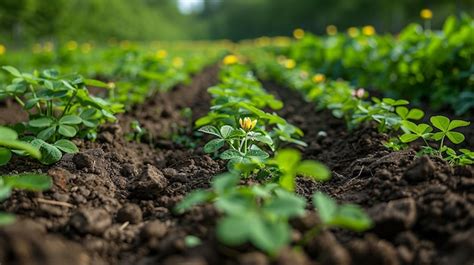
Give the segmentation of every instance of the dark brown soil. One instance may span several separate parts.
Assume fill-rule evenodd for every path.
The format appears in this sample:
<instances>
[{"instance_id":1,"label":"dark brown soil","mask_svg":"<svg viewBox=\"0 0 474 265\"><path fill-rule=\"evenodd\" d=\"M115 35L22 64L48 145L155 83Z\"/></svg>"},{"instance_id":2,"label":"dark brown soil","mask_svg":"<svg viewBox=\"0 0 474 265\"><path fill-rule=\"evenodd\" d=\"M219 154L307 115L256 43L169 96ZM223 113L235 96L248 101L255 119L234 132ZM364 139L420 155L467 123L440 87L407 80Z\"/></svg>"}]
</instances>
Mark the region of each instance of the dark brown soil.
<instances>
[{"instance_id":1,"label":"dark brown soil","mask_svg":"<svg viewBox=\"0 0 474 265\"><path fill-rule=\"evenodd\" d=\"M375 222L375 227L370 231L361 234L338 230L324 231L301 251L286 248L276 257L271 258L250 247L228 248L217 243L214 233L215 222L218 214L211 205L199 206L182 216L172 213L173 206L189 192L197 188L207 188L213 175L225 170L225 164L204 154L201 149L202 143L192 135L192 120L182 115L182 108L192 108L194 119L208 111L210 98L205 89L217 82L217 67L209 67L195 77L190 85L179 86L167 94L160 94L120 117L119 123L103 127L96 143L78 141L82 151L75 155L67 155L55 166L45 167L32 161L16 159L7 166L0 169L0 173L18 172L36 170L50 173L54 180L53 190L41 193L14 192L12 197L0 205L0 209L16 214L19 220L15 224L0 229L0 264L86 264L90 265L207 264L289 264L293 265L306 264L376 264L474 264L474 171L472 167L453 168L440 159L414 156L416 151L390 152L381 144L388 137L379 134L369 126L348 133L343 123L326 112L315 112L312 104L306 103L294 93L269 83L265 86L285 101L285 108L279 113L305 131L305 140L310 146L303 150L306 157L321 160L333 170L333 179L322 184L306 180L299 180L298 192L308 197L317 190L323 190L341 201L357 203L365 207ZM124 136L130 132L129 123L137 119L149 133L140 143L125 141ZM293 222L295 240L318 221L314 213ZM202 245L191 248L185 245L185 235L194 235L202 240ZM0 106L0 113L7 110ZM198 148L187 148L194 144Z\"/></svg>"}]
</instances>

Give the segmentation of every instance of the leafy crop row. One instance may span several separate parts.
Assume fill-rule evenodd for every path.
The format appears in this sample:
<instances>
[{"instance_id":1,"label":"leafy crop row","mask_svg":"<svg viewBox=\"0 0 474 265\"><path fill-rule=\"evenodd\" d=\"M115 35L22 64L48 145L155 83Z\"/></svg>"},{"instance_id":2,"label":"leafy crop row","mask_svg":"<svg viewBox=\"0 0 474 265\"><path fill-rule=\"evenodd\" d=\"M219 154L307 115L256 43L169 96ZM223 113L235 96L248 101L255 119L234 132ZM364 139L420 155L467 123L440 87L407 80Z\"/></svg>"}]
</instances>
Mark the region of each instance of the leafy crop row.
<instances>
[{"instance_id":1,"label":"leafy crop row","mask_svg":"<svg viewBox=\"0 0 474 265\"><path fill-rule=\"evenodd\" d=\"M467 14L460 18L450 17L446 20L443 28L440 32L415 24L409 25L397 35L377 35L374 30L352 28L346 33L340 33L328 31L329 36L317 36L299 31L298 41L286 48L276 47L277 53L293 59L297 64L318 73L323 73L329 78L334 80L340 78L347 80L354 86L373 87L391 97L406 98L417 104L428 101L432 107L441 107L449 103L458 114L465 113L474 107L474 67L472 63L474 56L474 21Z\"/></svg>"},{"instance_id":2,"label":"leafy crop row","mask_svg":"<svg viewBox=\"0 0 474 265\"><path fill-rule=\"evenodd\" d=\"M461 149L457 151L447 146L445 140L449 139L452 144L459 144L465 140L464 135L454 129L470 125L468 121L458 120L451 120L443 116L430 116L430 121L433 126L424 123L416 124L415 122L422 119L425 115L422 110L415 108L408 108L409 101L386 98L381 99L373 97L368 100L368 93L363 89L357 88L342 80L327 80L324 74L312 72L304 66L293 65L289 69L287 61L293 59L280 58L280 62L275 56L265 52L258 52L253 54L255 66L262 77L275 79L289 87L303 94L308 101L315 102L318 109L329 109L335 117L344 119L350 130L366 122L375 122L380 133L387 133L392 136L391 140L385 144L388 148L399 150L407 147L406 143L414 141L420 138L424 140L425 145L419 154L439 155L453 164L464 165L474 163L473 152L467 149ZM435 132L433 127L437 129Z\"/></svg>"},{"instance_id":3,"label":"leafy crop row","mask_svg":"<svg viewBox=\"0 0 474 265\"><path fill-rule=\"evenodd\" d=\"M207 90L213 97L211 110L207 115L196 121L199 131L214 136L204 147L204 151L218 156L222 159L228 160L228 172L214 177L211 190L197 190L188 195L175 209L181 213L198 203L211 202L224 215L217 223L217 236L224 244L235 246L248 242L272 255L291 242L289 219L305 215L307 200L295 193L297 175L323 181L330 177L330 171L321 163L311 160L302 160L299 151L281 147L290 143L306 146L298 137L303 136L300 130L275 113L268 113L261 109L280 109L284 104L265 91L248 66L241 64L236 56L228 55L224 60L220 75L220 84ZM342 227L360 231L371 227L371 221L358 206L350 204L338 205L329 196L317 192L312 199L320 214L321 224L309 231L305 237L297 244L304 244L316 234L315 232L325 227ZM249 178L255 179L258 184L248 185L239 185Z\"/></svg>"}]
</instances>

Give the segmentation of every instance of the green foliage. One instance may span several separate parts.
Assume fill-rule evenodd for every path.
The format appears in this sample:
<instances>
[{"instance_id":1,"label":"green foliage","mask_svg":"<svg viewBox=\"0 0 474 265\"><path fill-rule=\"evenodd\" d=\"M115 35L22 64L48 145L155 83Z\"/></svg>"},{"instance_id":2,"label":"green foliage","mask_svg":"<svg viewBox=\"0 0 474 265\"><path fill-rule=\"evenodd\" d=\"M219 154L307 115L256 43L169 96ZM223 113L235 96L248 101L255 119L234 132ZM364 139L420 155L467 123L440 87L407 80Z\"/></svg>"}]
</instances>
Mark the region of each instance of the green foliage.
<instances>
[{"instance_id":1,"label":"green foliage","mask_svg":"<svg viewBox=\"0 0 474 265\"><path fill-rule=\"evenodd\" d=\"M52 185L52 181L50 177L46 175L42 174L24 173L25 174L0 176L0 202L6 199L10 196L13 189L18 189L30 191L43 191L49 189ZM12 223L15 219L13 215L0 212L0 225L4 225Z\"/></svg>"},{"instance_id":2,"label":"green foliage","mask_svg":"<svg viewBox=\"0 0 474 265\"><path fill-rule=\"evenodd\" d=\"M447 138L454 144L458 144L464 141L465 137L462 133L454 131L454 129L470 125L470 122L459 120L450 120L449 118L442 116L431 116L430 121L435 128L439 130L439 131L433 133L433 127L427 124L422 123L418 125L408 121L402 121L402 129L406 132L400 136L400 140L404 143L409 143L421 138L425 143L422 154L435 154L443 156L449 162L456 165L461 165L472 164L472 161L469 156L470 151L466 149L462 150L463 155L457 155L455 151L445 145L445 139ZM439 148L437 150L430 146L429 141L435 141L439 143Z\"/></svg>"},{"instance_id":3,"label":"green foliage","mask_svg":"<svg viewBox=\"0 0 474 265\"><path fill-rule=\"evenodd\" d=\"M78 75L72 75L60 76L56 70L45 70L40 73L36 71L32 74L28 73L22 73L12 66L5 66L2 68L13 76L12 84L0 89L0 95L7 96L15 99L29 115L29 121L16 127L22 135L28 136L29 142L40 150L42 154L41 163L50 164L59 161L63 153L74 153L78 151L74 143L67 140L77 136L92 139L96 138L98 126L106 122L116 120L114 114L123 111L122 104L114 104L100 98L90 95L86 87L86 82L92 82Z\"/></svg>"},{"instance_id":4,"label":"green foliage","mask_svg":"<svg viewBox=\"0 0 474 265\"><path fill-rule=\"evenodd\" d=\"M370 219L359 206L352 204L346 204L338 205L333 199L326 195L320 192L318 192L313 195L313 202L318 212L320 219L325 227L335 227L349 229L355 231L364 231L372 227L372 222Z\"/></svg>"},{"instance_id":5,"label":"green foliage","mask_svg":"<svg viewBox=\"0 0 474 265\"><path fill-rule=\"evenodd\" d=\"M320 163L312 160L305 160L301 161L301 156L299 152L295 150L291 149L284 149L278 151L275 157L269 164L274 164L278 167L280 174L278 181L279 185L283 188L289 191L294 191L296 184L296 178L298 175L303 176L314 179L320 181L324 181L330 178L330 172L327 167Z\"/></svg>"},{"instance_id":6,"label":"green foliage","mask_svg":"<svg viewBox=\"0 0 474 265\"><path fill-rule=\"evenodd\" d=\"M11 129L6 127L0 126L0 166L6 165L10 160L12 156L12 152L21 155L29 155L37 159L41 159L41 154L37 148L33 145L24 141L18 140L18 136L17 132Z\"/></svg>"},{"instance_id":7,"label":"green foliage","mask_svg":"<svg viewBox=\"0 0 474 265\"><path fill-rule=\"evenodd\" d=\"M177 205L176 210L181 212L197 204L207 201L212 201L218 210L224 213L224 217L218 221L217 230L217 236L223 243L232 246L237 246L249 241L258 248L269 253L276 253L280 248L289 243L290 239L290 227L288 223L290 218L303 215L305 211L305 207L306 203L304 199L280 188L276 184L256 185L250 187L244 186L237 186L239 179L239 174L226 173L215 177L212 183L212 191L195 191L185 198L181 203Z\"/></svg>"}]
</instances>

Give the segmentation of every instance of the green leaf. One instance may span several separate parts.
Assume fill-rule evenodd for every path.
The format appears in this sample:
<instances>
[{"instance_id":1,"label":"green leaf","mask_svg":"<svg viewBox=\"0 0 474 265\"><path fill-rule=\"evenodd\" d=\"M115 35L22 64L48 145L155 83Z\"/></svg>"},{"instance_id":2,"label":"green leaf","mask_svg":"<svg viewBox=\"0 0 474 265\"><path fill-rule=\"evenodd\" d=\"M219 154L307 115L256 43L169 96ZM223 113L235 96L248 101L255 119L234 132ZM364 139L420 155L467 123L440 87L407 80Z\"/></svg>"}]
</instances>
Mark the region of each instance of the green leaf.
<instances>
[{"instance_id":1,"label":"green leaf","mask_svg":"<svg viewBox=\"0 0 474 265\"><path fill-rule=\"evenodd\" d=\"M19 137L18 136L17 132L12 129L6 127L0 126L0 139L3 140L15 140Z\"/></svg>"},{"instance_id":2,"label":"green leaf","mask_svg":"<svg viewBox=\"0 0 474 265\"><path fill-rule=\"evenodd\" d=\"M198 131L209 134L214 135L220 138L221 138L221 135L219 131L216 127L210 125L206 125L208 126L201 127Z\"/></svg>"},{"instance_id":3,"label":"green leaf","mask_svg":"<svg viewBox=\"0 0 474 265\"><path fill-rule=\"evenodd\" d=\"M396 113L403 119L407 119L407 118L409 111L407 107L397 107L396 109Z\"/></svg>"},{"instance_id":4,"label":"green leaf","mask_svg":"<svg viewBox=\"0 0 474 265\"><path fill-rule=\"evenodd\" d=\"M457 132L454 132L450 131L451 132L447 132L446 135L451 142L455 144L458 144L464 141L465 140L465 136L461 133Z\"/></svg>"},{"instance_id":5,"label":"green leaf","mask_svg":"<svg viewBox=\"0 0 474 265\"><path fill-rule=\"evenodd\" d=\"M297 173L306 177L310 177L316 180L320 181L324 181L329 179L331 175L329 169L324 165L318 162L309 160L304 160L306 161L303 161L297 166L296 171Z\"/></svg>"},{"instance_id":6,"label":"green leaf","mask_svg":"<svg viewBox=\"0 0 474 265\"><path fill-rule=\"evenodd\" d=\"M235 158L239 158L243 156L239 151L231 149L227 149L229 150L224 151L220 156L221 159L228 160Z\"/></svg>"},{"instance_id":7,"label":"green leaf","mask_svg":"<svg viewBox=\"0 0 474 265\"><path fill-rule=\"evenodd\" d=\"M206 202L212 198L212 193L202 190L196 190L187 195L182 201L177 204L174 210L178 213L182 213L188 209L198 204L200 204Z\"/></svg>"},{"instance_id":8,"label":"green leaf","mask_svg":"<svg viewBox=\"0 0 474 265\"><path fill-rule=\"evenodd\" d=\"M53 127L49 127L39 132L37 136L39 138L46 141L52 137L56 132L56 130L57 126L51 126Z\"/></svg>"},{"instance_id":9,"label":"green leaf","mask_svg":"<svg viewBox=\"0 0 474 265\"><path fill-rule=\"evenodd\" d=\"M74 127L67 125L63 125L63 124L59 126L58 132L62 135L66 137L74 137L76 135L77 131Z\"/></svg>"},{"instance_id":10,"label":"green leaf","mask_svg":"<svg viewBox=\"0 0 474 265\"><path fill-rule=\"evenodd\" d=\"M0 212L0 226L4 225L8 225L13 223L15 220L15 216L10 214Z\"/></svg>"},{"instance_id":11,"label":"green leaf","mask_svg":"<svg viewBox=\"0 0 474 265\"><path fill-rule=\"evenodd\" d=\"M305 211L306 201L305 199L301 198L296 195L289 192L283 191L280 190L277 197L272 200L263 207L263 209L276 215L280 217L284 217L289 218L303 215Z\"/></svg>"},{"instance_id":12,"label":"green leaf","mask_svg":"<svg viewBox=\"0 0 474 265\"><path fill-rule=\"evenodd\" d=\"M263 160L268 158L269 156L269 154L268 153L264 151L259 148L254 148L256 149L252 149L247 152L247 156L250 157L255 157Z\"/></svg>"},{"instance_id":13,"label":"green leaf","mask_svg":"<svg viewBox=\"0 0 474 265\"><path fill-rule=\"evenodd\" d=\"M234 130L231 126L227 125L225 125L220 128L220 133L222 137L222 138L227 139L231 134Z\"/></svg>"},{"instance_id":14,"label":"green leaf","mask_svg":"<svg viewBox=\"0 0 474 265\"><path fill-rule=\"evenodd\" d=\"M56 141L54 144L57 148L66 153L71 153L69 154L77 153L79 150L75 144L71 141L64 139L63 139Z\"/></svg>"},{"instance_id":15,"label":"green leaf","mask_svg":"<svg viewBox=\"0 0 474 265\"><path fill-rule=\"evenodd\" d=\"M275 160L280 168L283 170L289 171L293 171L293 170L299 163L301 159L301 154L297 151L293 149L284 149L279 151L276 155Z\"/></svg>"},{"instance_id":16,"label":"green leaf","mask_svg":"<svg viewBox=\"0 0 474 265\"><path fill-rule=\"evenodd\" d=\"M19 70L11 66L4 66L1 68L8 72L12 75L16 77L21 77L21 74Z\"/></svg>"},{"instance_id":17,"label":"green leaf","mask_svg":"<svg viewBox=\"0 0 474 265\"><path fill-rule=\"evenodd\" d=\"M6 148L0 147L0 166L6 165L10 160L12 156L12 152L8 149Z\"/></svg>"},{"instance_id":18,"label":"green leaf","mask_svg":"<svg viewBox=\"0 0 474 265\"><path fill-rule=\"evenodd\" d=\"M74 115L66 115L61 118L59 122L61 124L72 125L76 125L82 123L82 119L78 116Z\"/></svg>"},{"instance_id":19,"label":"green leaf","mask_svg":"<svg viewBox=\"0 0 474 265\"><path fill-rule=\"evenodd\" d=\"M351 204L346 204L348 205L343 205L339 208L337 213L331 221L331 225L360 232L369 229L372 225L372 221L359 206Z\"/></svg>"},{"instance_id":20,"label":"green leaf","mask_svg":"<svg viewBox=\"0 0 474 265\"><path fill-rule=\"evenodd\" d=\"M419 109L415 108L413 109L411 109L408 114L407 119L418 120L422 119L424 116L425 115L423 111Z\"/></svg>"},{"instance_id":21,"label":"green leaf","mask_svg":"<svg viewBox=\"0 0 474 265\"><path fill-rule=\"evenodd\" d=\"M449 125L448 130L452 130L456 128L461 127L469 126L470 124L471 123L466 121L460 120L453 120Z\"/></svg>"},{"instance_id":22,"label":"green leaf","mask_svg":"<svg viewBox=\"0 0 474 265\"><path fill-rule=\"evenodd\" d=\"M189 235L185 237L185 243L186 247L191 248L201 245L202 243L201 239L198 237L190 235Z\"/></svg>"},{"instance_id":23,"label":"green leaf","mask_svg":"<svg viewBox=\"0 0 474 265\"><path fill-rule=\"evenodd\" d=\"M321 192L316 192L313 196L313 203L318 212L320 218L323 223L326 224L330 223L336 214L337 210L337 204L333 199L326 195Z\"/></svg>"},{"instance_id":24,"label":"green leaf","mask_svg":"<svg viewBox=\"0 0 474 265\"><path fill-rule=\"evenodd\" d=\"M288 244L290 240L290 228L286 220L285 221L273 222L268 221L261 218L255 218L253 223L249 224L251 231L250 235L251 241L256 247L268 253L273 254L277 253L279 249Z\"/></svg>"},{"instance_id":25,"label":"green leaf","mask_svg":"<svg viewBox=\"0 0 474 265\"><path fill-rule=\"evenodd\" d=\"M3 177L0 176L0 202L10 197L11 193L11 187L3 184Z\"/></svg>"},{"instance_id":26,"label":"green leaf","mask_svg":"<svg viewBox=\"0 0 474 265\"><path fill-rule=\"evenodd\" d=\"M419 138L419 136L415 134L409 133L405 133L407 134L404 134L399 137L402 142L404 143L408 143L414 141Z\"/></svg>"},{"instance_id":27,"label":"green leaf","mask_svg":"<svg viewBox=\"0 0 474 265\"><path fill-rule=\"evenodd\" d=\"M240 179L238 174L227 173L223 173L213 178L212 185L213 189L215 190L217 194L221 194L230 189L231 189L235 188L237 184L238 184Z\"/></svg>"},{"instance_id":28,"label":"green leaf","mask_svg":"<svg viewBox=\"0 0 474 265\"><path fill-rule=\"evenodd\" d=\"M217 227L217 235L220 241L228 245L233 246L237 246L242 244L246 242L251 235L251 227L255 221L251 216L243 215L245 216L225 216L218 222Z\"/></svg>"},{"instance_id":29,"label":"green leaf","mask_svg":"<svg viewBox=\"0 0 474 265\"><path fill-rule=\"evenodd\" d=\"M33 120L30 120L28 124L33 127L41 128L46 127L48 127L52 125L53 121L54 120L49 117L45 117L37 119Z\"/></svg>"},{"instance_id":30,"label":"green leaf","mask_svg":"<svg viewBox=\"0 0 474 265\"><path fill-rule=\"evenodd\" d=\"M430 119L431 123L437 128L444 132L448 131L450 123L450 121L447 117L441 116L432 116Z\"/></svg>"},{"instance_id":31,"label":"green leaf","mask_svg":"<svg viewBox=\"0 0 474 265\"><path fill-rule=\"evenodd\" d=\"M41 153L41 157L40 161L44 164L49 165L57 162L62 158L62 154L60 150L56 147L52 145L47 143L44 141L40 139L35 139L30 143L39 148L39 149Z\"/></svg>"},{"instance_id":32,"label":"green leaf","mask_svg":"<svg viewBox=\"0 0 474 265\"><path fill-rule=\"evenodd\" d=\"M9 186L15 189L29 190L34 191L41 191L46 190L51 188L52 184L52 180L50 176L42 174L25 173L25 174L5 176L3 177L5 185Z\"/></svg>"},{"instance_id":33,"label":"green leaf","mask_svg":"<svg viewBox=\"0 0 474 265\"><path fill-rule=\"evenodd\" d=\"M218 138L220 139L214 139L208 142L204 147L204 152L208 153L212 153L218 150L224 146L225 142L225 140Z\"/></svg>"}]
</instances>

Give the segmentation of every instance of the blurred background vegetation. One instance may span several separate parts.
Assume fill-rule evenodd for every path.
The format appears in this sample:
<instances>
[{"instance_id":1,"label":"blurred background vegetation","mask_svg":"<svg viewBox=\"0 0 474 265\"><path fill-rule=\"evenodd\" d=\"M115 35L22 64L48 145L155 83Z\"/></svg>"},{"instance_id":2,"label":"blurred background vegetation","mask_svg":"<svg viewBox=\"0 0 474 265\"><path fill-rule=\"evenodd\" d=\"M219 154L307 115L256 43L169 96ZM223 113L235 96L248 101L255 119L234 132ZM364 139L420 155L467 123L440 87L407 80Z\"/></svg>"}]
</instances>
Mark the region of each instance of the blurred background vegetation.
<instances>
[{"instance_id":1,"label":"blurred background vegetation","mask_svg":"<svg viewBox=\"0 0 474 265\"><path fill-rule=\"evenodd\" d=\"M238 40L263 36L289 35L293 29L299 27L317 33L324 33L327 25L332 24L342 30L352 26L373 25L380 32L396 32L410 22L421 22L419 11L423 8L431 8L434 14L433 27L437 29L448 15L463 13L474 14L474 0L377 0L341 0L337 1L319 0L0 0L0 42L21 47L32 42L51 40L58 41L73 40L102 42L113 40L174 40L225 39Z\"/></svg>"}]
</instances>

